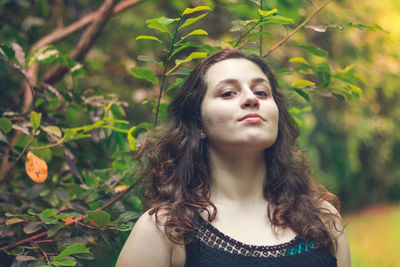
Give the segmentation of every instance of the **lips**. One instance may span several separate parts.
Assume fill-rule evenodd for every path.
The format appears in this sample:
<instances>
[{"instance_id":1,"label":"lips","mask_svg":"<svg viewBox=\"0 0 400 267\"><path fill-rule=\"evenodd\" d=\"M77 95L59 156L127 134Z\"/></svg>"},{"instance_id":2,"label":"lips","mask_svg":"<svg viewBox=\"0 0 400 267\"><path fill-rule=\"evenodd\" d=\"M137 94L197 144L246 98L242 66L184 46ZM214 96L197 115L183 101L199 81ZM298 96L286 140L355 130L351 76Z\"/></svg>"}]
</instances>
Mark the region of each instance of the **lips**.
<instances>
[{"instance_id":1,"label":"lips","mask_svg":"<svg viewBox=\"0 0 400 267\"><path fill-rule=\"evenodd\" d=\"M239 119L239 121L243 121L247 119L248 120L260 120L264 121L264 120L260 115L253 113L249 114L247 114Z\"/></svg>"}]
</instances>

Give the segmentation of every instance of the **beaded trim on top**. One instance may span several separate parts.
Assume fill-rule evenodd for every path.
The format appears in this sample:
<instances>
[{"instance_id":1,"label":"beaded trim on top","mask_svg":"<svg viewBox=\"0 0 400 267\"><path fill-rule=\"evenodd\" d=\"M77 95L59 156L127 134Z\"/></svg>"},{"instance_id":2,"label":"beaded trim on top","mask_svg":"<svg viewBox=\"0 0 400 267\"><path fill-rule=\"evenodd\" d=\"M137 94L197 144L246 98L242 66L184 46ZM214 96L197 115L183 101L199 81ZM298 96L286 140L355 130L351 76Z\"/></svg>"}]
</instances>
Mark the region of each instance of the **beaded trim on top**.
<instances>
[{"instance_id":1,"label":"beaded trim on top","mask_svg":"<svg viewBox=\"0 0 400 267\"><path fill-rule=\"evenodd\" d=\"M196 238L208 246L215 249L235 254L253 257L259 257L263 258L268 257L277 257L300 254L308 251L314 247L314 243L310 241L304 241L298 236L288 242L279 245L269 246L248 245L234 239L224 234L200 217L200 224L196 234Z\"/></svg>"}]
</instances>

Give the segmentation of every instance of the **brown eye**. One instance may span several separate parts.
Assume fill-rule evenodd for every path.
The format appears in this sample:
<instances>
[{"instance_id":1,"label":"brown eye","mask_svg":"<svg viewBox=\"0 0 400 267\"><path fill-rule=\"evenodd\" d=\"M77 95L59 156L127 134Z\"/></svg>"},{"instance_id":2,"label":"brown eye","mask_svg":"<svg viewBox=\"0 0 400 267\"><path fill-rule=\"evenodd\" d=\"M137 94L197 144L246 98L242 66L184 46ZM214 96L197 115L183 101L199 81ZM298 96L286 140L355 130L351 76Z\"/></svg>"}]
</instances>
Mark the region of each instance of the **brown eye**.
<instances>
[{"instance_id":1,"label":"brown eye","mask_svg":"<svg viewBox=\"0 0 400 267\"><path fill-rule=\"evenodd\" d=\"M224 92L221 96L225 98L228 98L234 96L235 93L232 91L228 91Z\"/></svg>"},{"instance_id":2,"label":"brown eye","mask_svg":"<svg viewBox=\"0 0 400 267\"><path fill-rule=\"evenodd\" d=\"M255 93L257 96L267 97L268 95L269 94L265 91L263 90L256 90Z\"/></svg>"}]
</instances>

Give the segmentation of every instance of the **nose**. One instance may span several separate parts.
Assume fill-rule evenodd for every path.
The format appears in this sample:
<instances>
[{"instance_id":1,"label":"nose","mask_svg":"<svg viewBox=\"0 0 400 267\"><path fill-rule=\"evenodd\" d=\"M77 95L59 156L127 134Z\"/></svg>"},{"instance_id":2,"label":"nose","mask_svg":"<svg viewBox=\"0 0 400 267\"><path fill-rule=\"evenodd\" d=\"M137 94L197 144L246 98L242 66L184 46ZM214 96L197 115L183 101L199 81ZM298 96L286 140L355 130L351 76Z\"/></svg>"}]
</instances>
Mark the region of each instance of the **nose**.
<instances>
[{"instance_id":1,"label":"nose","mask_svg":"<svg viewBox=\"0 0 400 267\"><path fill-rule=\"evenodd\" d=\"M243 88L242 92L241 107L242 108L258 108L259 106L259 100L252 90L249 88Z\"/></svg>"}]
</instances>

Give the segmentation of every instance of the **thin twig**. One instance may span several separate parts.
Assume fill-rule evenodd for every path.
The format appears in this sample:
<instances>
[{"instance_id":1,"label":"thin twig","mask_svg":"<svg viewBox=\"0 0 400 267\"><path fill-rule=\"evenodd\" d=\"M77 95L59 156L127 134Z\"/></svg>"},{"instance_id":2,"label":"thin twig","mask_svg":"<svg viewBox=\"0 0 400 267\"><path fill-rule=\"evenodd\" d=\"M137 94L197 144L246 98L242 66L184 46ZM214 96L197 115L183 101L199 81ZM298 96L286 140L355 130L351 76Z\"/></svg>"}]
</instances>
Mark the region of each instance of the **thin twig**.
<instances>
[{"instance_id":1,"label":"thin twig","mask_svg":"<svg viewBox=\"0 0 400 267\"><path fill-rule=\"evenodd\" d=\"M37 135L33 135L31 139L29 140L28 144L24 147L23 151L19 154L14 163L7 172L4 179L0 182L0 187L6 182L10 179L13 169L15 168L17 164L20 159L25 153L31 144L34 140L36 136Z\"/></svg>"},{"instance_id":2,"label":"thin twig","mask_svg":"<svg viewBox=\"0 0 400 267\"><path fill-rule=\"evenodd\" d=\"M47 264L50 264L50 261L48 257L46 252L42 249L38 243L39 242L37 242L33 241L35 242L31 242L38 247L44 256L46 260Z\"/></svg>"},{"instance_id":3,"label":"thin twig","mask_svg":"<svg viewBox=\"0 0 400 267\"><path fill-rule=\"evenodd\" d=\"M240 37L237 42L233 45L233 47L237 47L243 39L246 36L260 23L262 22L263 18L261 18L258 22L253 25L252 26L246 33L241 36Z\"/></svg>"},{"instance_id":4,"label":"thin twig","mask_svg":"<svg viewBox=\"0 0 400 267\"><path fill-rule=\"evenodd\" d=\"M277 43L262 56L265 57L282 45L289 39L300 29L304 26L317 14L332 0L326 0L319 8L315 9L313 13L309 16L299 25L291 32L285 37Z\"/></svg>"},{"instance_id":5,"label":"thin twig","mask_svg":"<svg viewBox=\"0 0 400 267\"><path fill-rule=\"evenodd\" d=\"M164 63L164 69L163 71L161 84L158 99L156 111L154 123L154 127L158 126L157 125L158 118L161 101L162 96L165 82L166 77L167 73L167 68L171 59L172 52L174 51L174 47L176 38L181 20L182 20L183 16L180 16L180 18L177 23L176 26L174 33L169 51L166 59Z\"/></svg>"},{"instance_id":6,"label":"thin twig","mask_svg":"<svg viewBox=\"0 0 400 267\"><path fill-rule=\"evenodd\" d=\"M60 145L64 140L64 138L61 139L57 142L56 143L43 146L37 147L31 147L30 150L40 150L42 149L54 147Z\"/></svg>"}]
</instances>

